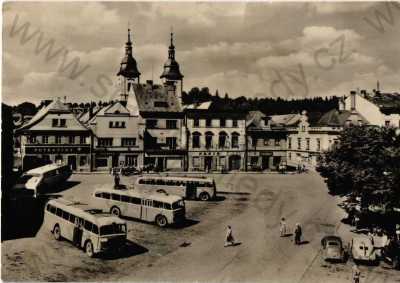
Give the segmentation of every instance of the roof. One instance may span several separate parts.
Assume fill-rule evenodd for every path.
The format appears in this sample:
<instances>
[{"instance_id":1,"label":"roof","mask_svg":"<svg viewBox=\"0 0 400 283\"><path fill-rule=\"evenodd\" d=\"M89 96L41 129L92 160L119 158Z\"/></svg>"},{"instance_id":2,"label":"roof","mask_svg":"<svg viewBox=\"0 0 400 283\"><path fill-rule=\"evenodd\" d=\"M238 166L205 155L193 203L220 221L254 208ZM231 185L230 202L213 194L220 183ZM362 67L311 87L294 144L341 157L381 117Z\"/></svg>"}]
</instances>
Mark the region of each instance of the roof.
<instances>
[{"instance_id":1,"label":"roof","mask_svg":"<svg viewBox=\"0 0 400 283\"><path fill-rule=\"evenodd\" d=\"M246 124L250 126L251 125L257 128L262 128L261 121L267 117L265 114L260 111L249 111L246 117Z\"/></svg>"},{"instance_id":2,"label":"roof","mask_svg":"<svg viewBox=\"0 0 400 283\"><path fill-rule=\"evenodd\" d=\"M36 125L41 121L49 114L70 114L77 122L74 127L63 128L62 130L66 131L71 130L88 130L80 120L76 116L68 105L60 101L60 99L55 99L57 100L52 101L49 105L40 109L36 114L28 123L24 124L19 128L18 127L17 132L21 130L30 129ZM47 130L48 128L47 126L43 128L37 126L33 130Z\"/></svg>"},{"instance_id":3,"label":"roof","mask_svg":"<svg viewBox=\"0 0 400 283\"><path fill-rule=\"evenodd\" d=\"M127 196L134 197L149 199L162 202L173 203L182 200L182 197L175 195L171 194L159 193L147 193L143 191L139 191L134 189L123 190L107 189L96 189L95 192L103 192L114 193Z\"/></svg>"},{"instance_id":4,"label":"roof","mask_svg":"<svg viewBox=\"0 0 400 283\"><path fill-rule=\"evenodd\" d=\"M126 224L126 222L119 218L108 213L102 212L83 203L75 202L65 199L62 198L58 199L54 199L47 202L50 204L61 208L68 212L73 213L78 216L83 218L99 226L109 225L114 224Z\"/></svg>"},{"instance_id":5,"label":"roof","mask_svg":"<svg viewBox=\"0 0 400 283\"><path fill-rule=\"evenodd\" d=\"M149 84L133 84L134 91L139 109L140 112L181 112L181 108L180 103L174 91L172 92L167 90L167 87L175 87L173 86L164 86Z\"/></svg>"},{"instance_id":6,"label":"roof","mask_svg":"<svg viewBox=\"0 0 400 283\"><path fill-rule=\"evenodd\" d=\"M275 125L290 126L292 126L297 125L297 124L300 120L301 115L299 114L285 114L283 115L273 115L269 116L271 120L271 123Z\"/></svg>"},{"instance_id":7,"label":"roof","mask_svg":"<svg viewBox=\"0 0 400 283\"><path fill-rule=\"evenodd\" d=\"M379 107L382 113L389 115L390 114L400 114L400 94L396 92L394 93L383 93L378 91L373 94L365 94L364 97L365 98Z\"/></svg>"},{"instance_id":8,"label":"roof","mask_svg":"<svg viewBox=\"0 0 400 283\"><path fill-rule=\"evenodd\" d=\"M67 166L69 165L59 165L55 163L51 163L53 164L50 164L35 168L28 171L25 173L30 175L33 174L41 174L48 171L56 169Z\"/></svg>"}]
</instances>

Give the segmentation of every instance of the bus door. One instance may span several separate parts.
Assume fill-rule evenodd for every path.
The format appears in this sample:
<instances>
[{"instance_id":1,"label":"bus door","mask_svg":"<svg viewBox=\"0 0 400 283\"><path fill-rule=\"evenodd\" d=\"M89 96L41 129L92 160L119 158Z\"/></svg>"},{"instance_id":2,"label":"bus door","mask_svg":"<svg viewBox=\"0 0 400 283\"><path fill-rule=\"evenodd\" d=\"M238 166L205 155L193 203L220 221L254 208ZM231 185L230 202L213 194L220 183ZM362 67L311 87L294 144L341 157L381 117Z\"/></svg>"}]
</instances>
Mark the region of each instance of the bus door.
<instances>
[{"instance_id":1,"label":"bus door","mask_svg":"<svg viewBox=\"0 0 400 283\"><path fill-rule=\"evenodd\" d=\"M82 245L82 240L84 225L84 220L80 218L76 217L75 216L74 228L73 237L73 241L74 245L81 247Z\"/></svg>"},{"instance_id":2,"label":"bus door","mask_svg":"<svg viewBox=\"0 0 400 283\"><path fill-rule=\"evenodd\" d=\"M194 182L188 181L186 187L186 198L189 199L196 199L197 195L197 184Z\"/></svg>"},{"instance_id":3,"label":"bus door","mask_svg":"<svg viewBox=\"0 0 400 283\"><path fill-rule=\"evenodd\" d=\"M144 220L148 220L150 217L152 202L153 201L145 199L141 202L143 203L142 208L142 215L141 219Z\"/></svg>"}]
</instances>

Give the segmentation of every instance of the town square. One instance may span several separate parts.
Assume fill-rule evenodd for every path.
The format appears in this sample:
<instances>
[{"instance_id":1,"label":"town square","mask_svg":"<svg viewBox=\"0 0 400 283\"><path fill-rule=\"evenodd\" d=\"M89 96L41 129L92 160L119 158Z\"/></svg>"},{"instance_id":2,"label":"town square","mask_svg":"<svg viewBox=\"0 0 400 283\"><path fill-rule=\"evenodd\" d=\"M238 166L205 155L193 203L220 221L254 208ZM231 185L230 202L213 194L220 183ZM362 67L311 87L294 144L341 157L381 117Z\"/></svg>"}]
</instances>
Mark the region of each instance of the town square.
<instances>
[{"instance_id":1,"label":"town square","mask_svg":"<svg viewBox=\"0 0 400 283\"><path fill-rule=\"evenodd\" d=\"M6 282L35 281L85 282L89 281L164 282L344 282L361 283L400 282L400 107L398 45L398 15L400 8L397 2L363 2L357 3L321 2L277 3L240 2L234 3L212 2L78 2L8 2L3 4L2 169L1 279Z\"/></svg>"}]
</instances>

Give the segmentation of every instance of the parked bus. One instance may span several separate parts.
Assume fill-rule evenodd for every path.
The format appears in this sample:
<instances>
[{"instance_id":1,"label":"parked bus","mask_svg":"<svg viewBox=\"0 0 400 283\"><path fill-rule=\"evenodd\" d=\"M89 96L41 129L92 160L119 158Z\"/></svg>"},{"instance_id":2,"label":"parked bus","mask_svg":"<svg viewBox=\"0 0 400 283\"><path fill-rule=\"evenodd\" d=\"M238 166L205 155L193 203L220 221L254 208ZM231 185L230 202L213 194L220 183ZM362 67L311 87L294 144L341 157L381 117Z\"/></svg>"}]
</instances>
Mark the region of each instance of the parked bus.
<instances>
[{"instance_id":1,"label":"parked bus","mask_svg":"<svg viewBox=\"0 0 400 283\"><path fill-rule=\"evenodd\" d=\"M71 176L72 172L68 165L49 164L44 166L32 169L24 173L19 179L14 187L15 190L21 189L25 189L32 192L33 196L36 196L44 193L51 192L51 188L55 186L64 182Z\"/></svg>"},{"instance_id":2,"label":"parked bus","mask_svg":"<svg viewBox=\"0 0 400 283\"><path fill-rule=\"evenodd\" d=\"M179 196L160 193L149 195L132 190L96 189L93 195L93 203L95 206L107 211L116 216L126 216L149 222L155 222L158 226L163 227L169 224L173 224L181 222L185 219L185 204L183 199Z\"/></svg>"},{"instance_id":3,"label":"parked bus","mask_svg":"<svg viewBox=\"0 0 400 283\"><path fill-rule=\"evenodd\" d=\"M216 188L214 180L210 178L192 177L183 177L161 176L143 176L137 178L135 186L139 189L146 190L161 192L178 195L187 199L199 199L203 201L208 201L216 196Z\"/></svg>"},{"instance_id":4,"label":"parked bus","mask_svg":"<svg viewBox=\"0 0 400 283\"><path fill-rule=\"evenodd\" d=\"M87 255L91 257L98 253L122 248L126 242L127 234L126 222L110 214L105 213L98 209L90 209L87 205L63 199L53 199L48 202L45 207L44 226L52 232L56 240L66 239L73 242L77 246L84 249Z\"/></svg>"}]
</instances>

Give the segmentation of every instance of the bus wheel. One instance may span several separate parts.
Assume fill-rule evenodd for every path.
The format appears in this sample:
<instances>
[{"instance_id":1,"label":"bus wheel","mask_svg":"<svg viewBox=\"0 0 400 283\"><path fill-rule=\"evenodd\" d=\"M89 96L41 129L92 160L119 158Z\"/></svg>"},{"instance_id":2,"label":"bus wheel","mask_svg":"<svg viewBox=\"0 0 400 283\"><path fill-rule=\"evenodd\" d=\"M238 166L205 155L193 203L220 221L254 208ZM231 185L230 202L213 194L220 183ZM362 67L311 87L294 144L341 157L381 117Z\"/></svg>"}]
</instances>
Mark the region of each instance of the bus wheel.
<instances>
[{"instance_id":1,"label":"bus wheel","mask_svg":"<svg viewBox=\"0 0 400 283\"><path fill-rule=\"evenodd\" d=\"M206 201L210 200L210 195L208 193L204 192L199 195L201 196L199 196L201 201Z\"/></svg>"},{"instance_id":2,"label":"bus wheel","mask_svg":"<svg viewBox=\"0 0 400 283\"><path fill-rule=\"evenodd\" d=\"M53 229L53 233L54 237L57 241L61 240L61 232L60 228L58 224L56 224Z\"/></svg>"},{"instance_id":3,"label":"bus wheel","mask_svg":"<svg viewBox=\"0 0 400 283\"><path fill-rule=\"evenodd\" d=\"M111 208L110 213L118 217L121 215L120 209L119 208L114 206L114 207Z\"/></svg>"},{"instance_id":4,"label":"bus wheel","mask_svg":"<svg viewBox=\"0 0 400 283\"><path fill-rule=\"evenodd\" d=\"M165 216L159 215L156 218L156 222L159 227L165 227L167 224L167 220Z\"/></svg>"},{"instance_id":5,"label":"bus wheel","mask_svg":"<svg viewBox=\"0 0 400 283\"><path fill-rule=\"evenodd\" d=\"M93 246L90 240L86 242L85 246L85 250L86 254L90 257L93 257L94 255Z\"/></svg>"}]
</instances>

